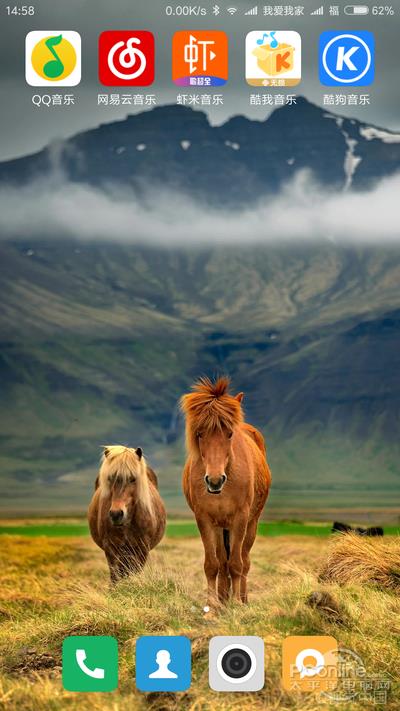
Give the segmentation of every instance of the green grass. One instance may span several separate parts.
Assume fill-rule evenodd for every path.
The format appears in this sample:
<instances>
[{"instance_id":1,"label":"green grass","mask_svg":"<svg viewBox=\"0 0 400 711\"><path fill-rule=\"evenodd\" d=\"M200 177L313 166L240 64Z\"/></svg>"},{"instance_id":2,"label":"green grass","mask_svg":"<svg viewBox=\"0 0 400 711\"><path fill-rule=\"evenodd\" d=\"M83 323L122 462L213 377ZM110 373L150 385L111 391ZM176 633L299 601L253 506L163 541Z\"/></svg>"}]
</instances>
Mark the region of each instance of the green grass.
<instances>
[{"instance_id":1,"label":"green grass","mask_svg":"<svg viewBox=\"0 0 400 711\"><path fill-rule=\"evenodd\" d=\"M89 535L89 530L86 523L60 523L52 521L47 523L34 524L30 523L15 525L0 525L0 535L21 535L33 537L41 536L58 537L76 537ZM296 522L260 522L258 529L259 535L270 537L274 537L286 535L300 535L316 537L328 537L331 532L331 525L323 524L315 524ZM183 538L198 536L198 530L194 521L172 521L167 524L167 536L171 538ZM400 527L388 526L384 530L386 535L395 535L400 534Z\"/></svg>"}]
</instances>

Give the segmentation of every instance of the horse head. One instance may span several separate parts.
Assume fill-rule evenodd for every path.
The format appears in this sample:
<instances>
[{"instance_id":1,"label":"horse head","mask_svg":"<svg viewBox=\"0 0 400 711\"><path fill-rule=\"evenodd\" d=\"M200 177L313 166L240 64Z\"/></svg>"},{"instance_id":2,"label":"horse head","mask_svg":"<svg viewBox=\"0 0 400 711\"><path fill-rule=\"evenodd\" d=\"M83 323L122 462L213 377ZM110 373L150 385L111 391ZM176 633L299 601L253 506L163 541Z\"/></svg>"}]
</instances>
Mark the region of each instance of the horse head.
<instances>
[{"instance_id":1,"label":"horse head","mask_svg":"<svg viewBox=\"0 0 400 711\"><path fill-rule=\"evenodd\" d=\"M134 449L117 445L104 447L103 457L99 475L99 484L102 496L106 496L109 503L108 517L112 527L119 527L130 524L138 504L152 513L151 497L147 472L147 466L141 448Z\"/></svg>"},{"instance_id":2,"label":"horse head","mask_svg":"<svg viewBox=\"0 0 400 711\"><path fill-rule=\"evenodd\" d=\"M201 378L193 387L193 392L183 396L181 400L181 406L186 418L187 449L196 456L201 458L204 469L204 481L208 494L220 494L229 476L229 469L228 465L232 451L232 441L235 429L244 420L241 405L243 397L243 392L233 396L228 392L229 384L229 378L220 378L214 382L207 378Z\"/></svg>"}]
</instances>

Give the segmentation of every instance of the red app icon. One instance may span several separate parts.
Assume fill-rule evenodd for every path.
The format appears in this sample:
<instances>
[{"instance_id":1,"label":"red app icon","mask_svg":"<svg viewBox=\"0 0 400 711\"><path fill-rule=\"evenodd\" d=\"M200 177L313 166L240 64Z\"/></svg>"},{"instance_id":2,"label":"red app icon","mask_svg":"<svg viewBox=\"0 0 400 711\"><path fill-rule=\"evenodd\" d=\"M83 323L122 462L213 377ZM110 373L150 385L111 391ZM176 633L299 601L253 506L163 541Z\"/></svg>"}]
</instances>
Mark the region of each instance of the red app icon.
<instances>
[{"instance_id":1,"label":"red app icon","mask_svg":"<svg viewBox=\"0 0 400 711\"><path fill-rule=\"evenodd\" d=\"M99 37L99 81L106 86L149 86L154 82L155 63L155 46L153 33L146 31L130 31L104 31Z\"/></svg>"}]
</instances>

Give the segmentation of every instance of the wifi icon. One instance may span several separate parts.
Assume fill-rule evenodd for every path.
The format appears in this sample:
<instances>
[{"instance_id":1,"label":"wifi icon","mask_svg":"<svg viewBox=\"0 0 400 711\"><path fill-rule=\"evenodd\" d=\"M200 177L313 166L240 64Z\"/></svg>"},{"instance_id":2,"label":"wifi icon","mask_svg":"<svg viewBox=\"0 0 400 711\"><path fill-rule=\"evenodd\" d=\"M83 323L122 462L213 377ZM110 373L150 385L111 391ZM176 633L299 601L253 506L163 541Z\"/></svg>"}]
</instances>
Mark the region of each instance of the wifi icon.
<instances>
[{"instance_id":1,"label":"wifi icon","mask_svg":"<svg viewBox=\"0 0 400 711\"><path fill-rule=\"evenodd\" d=\"M227 12L232 15L233 15L237 12L237 8L235 7L229 7L228 9L227 7Z\"/></svg>"}]
</instances>

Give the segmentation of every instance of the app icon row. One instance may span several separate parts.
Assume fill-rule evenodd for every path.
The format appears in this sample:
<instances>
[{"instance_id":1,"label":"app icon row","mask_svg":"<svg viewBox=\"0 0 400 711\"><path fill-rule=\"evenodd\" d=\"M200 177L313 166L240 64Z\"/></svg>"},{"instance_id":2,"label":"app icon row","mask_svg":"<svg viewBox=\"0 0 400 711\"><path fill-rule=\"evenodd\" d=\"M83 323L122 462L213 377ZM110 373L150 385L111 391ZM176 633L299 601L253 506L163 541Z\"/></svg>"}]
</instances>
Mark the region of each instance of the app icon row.
<instances>
[{"instance_id":1,"label":"app icon row","mask_svg":"<svg viewBox=\"0 0 400 711\"><path fill-rule=\"evenodd\" d=\"M217 636L210 639L209 647L209 685L212 690L222 692L258 692L264 687L265 677L264 641L259 636ZM64 639L62 655L62 675L64 688L69 691L82 692L109 692L118 688L118 642L113 636L71 636ZM185 691L191 687L191 641L186 636L144 636L137 639L135 656L136 686L141 692L168 692ZM309 691L327 691L333 688L337 680L338 642L331 636L289 636L283 640L282 657L282 685L286 690Z\"/></svg>"},{"instance_id":2,"label":"app icon row","mask_svg":"<svg viewBox=\"0 0 400 711\"><path fill-rule=\"evenodd\" d=\"M245 79L250 86L278 87L292 87L300 84L302 73L302 39L297 31L252 31L247 34L245 44ZM228 80L228 63L229 59L228 36L224 31L193 31L176 31L172 41L172 80L177 86L206 87L223 86ZM99 82L105 86L150 86L155 81L155 37L150 31L123 30L119 31L103 31L99 37ZM26 82L32 86L77 86L81 79L81 37L77 31L30 31L26 37ZM374 35L368 31L325 31L319 37L319 77L322 84L328 86L368 86L374 81Z\"/></svg>"}]
</instances>

